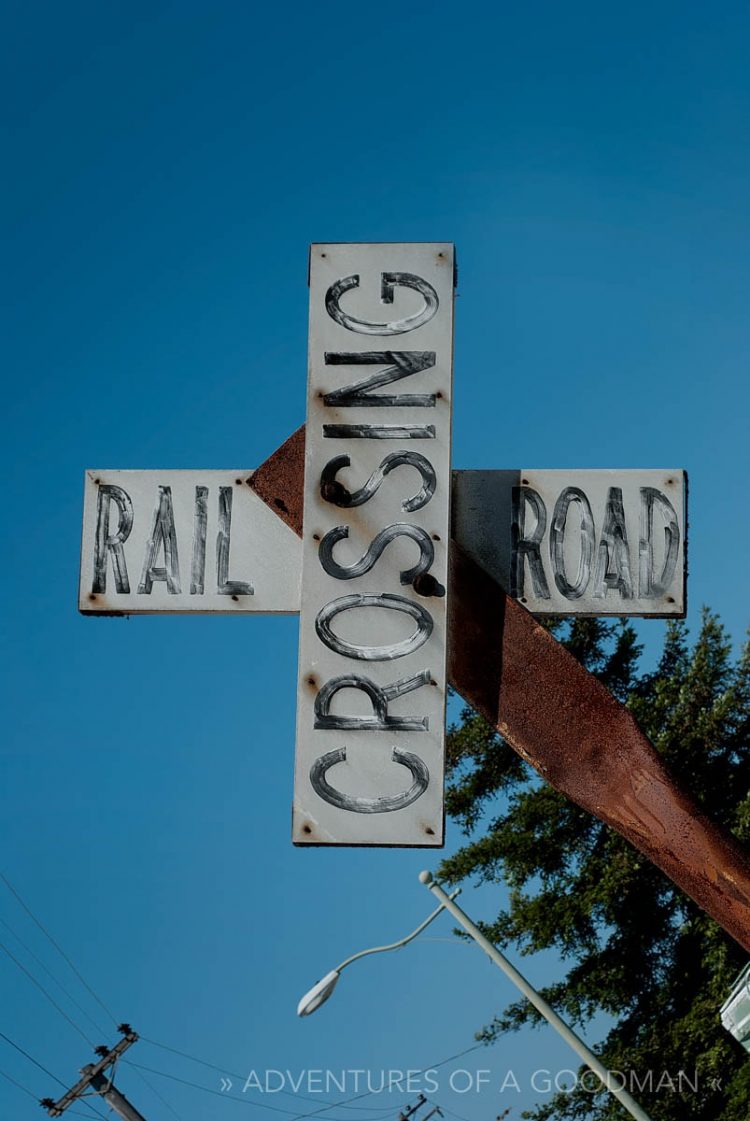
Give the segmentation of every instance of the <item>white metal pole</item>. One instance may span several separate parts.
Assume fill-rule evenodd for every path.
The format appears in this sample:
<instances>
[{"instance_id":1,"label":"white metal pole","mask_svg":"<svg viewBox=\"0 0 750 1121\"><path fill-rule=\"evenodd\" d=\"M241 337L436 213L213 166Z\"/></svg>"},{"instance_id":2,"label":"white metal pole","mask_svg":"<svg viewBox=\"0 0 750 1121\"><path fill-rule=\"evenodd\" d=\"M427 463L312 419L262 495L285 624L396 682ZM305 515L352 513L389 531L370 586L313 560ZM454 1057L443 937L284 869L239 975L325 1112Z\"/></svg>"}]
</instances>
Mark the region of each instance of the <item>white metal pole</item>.
<instances>
[{"instance_id":1,"label":"white metal pole","mask_svg":"<svg viewBox=\"0 0 750 1121\"><path fill-rule=\"evenodd\" d=\"M591 1070L595 1072L606 1089L616 1096L623 1106L636 1121L652 1121L648 1115L624 1088L612 1082L611 1074L596 1056L522 975L482 933L466 914L452 899L433 878L431 872L423 871L419 876L420 880L458 921L490 958L509 978L539 1012L558 1032Z\"/></svg>"}]
</instances>

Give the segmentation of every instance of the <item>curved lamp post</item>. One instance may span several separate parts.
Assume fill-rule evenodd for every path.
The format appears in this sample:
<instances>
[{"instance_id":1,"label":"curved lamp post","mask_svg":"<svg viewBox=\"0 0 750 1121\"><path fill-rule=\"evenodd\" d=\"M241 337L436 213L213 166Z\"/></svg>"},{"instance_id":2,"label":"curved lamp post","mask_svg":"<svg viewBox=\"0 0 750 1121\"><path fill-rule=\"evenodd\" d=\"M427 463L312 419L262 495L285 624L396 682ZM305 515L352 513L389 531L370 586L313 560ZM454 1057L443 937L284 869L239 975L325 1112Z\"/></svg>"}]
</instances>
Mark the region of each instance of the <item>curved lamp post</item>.
<instances>
[{"instance_id":1,"label":"curved lamp post","mask_svg":"<svg viewBox=\"0 0 750 1121\"><path fill-rule=\"evenodd\" d=\"M591 1070L598 1076L603 1086L619 1100L622 1105L636 1121L652 1121L647 1114L624 1088L612 1083L612 1075L596 1056L523 976L482 933L461 908L457 906L434 879L430 872L424 871L419 874L420 881L442 902L442 906L452 914L480 947L509 978L544 1018L551 1024Z\"/></svg>"},{"instance_id":2,"label":"curved lamp post","mask_svg":"<svg viewBox=\"0 0 750 1121\"><path fill-rule=\"evenodd\" d=\"M404 938L393 943L364 950L352 955L318 981L300 1000L297 1009L297 1013L300 1017L309 1015L318 1009L333 993L341 973L348 965L361 958L372 954L391 951L403 947L415 938L445 909L445 903L441 903L414 931ZM447 900L451 901L460 894L461 889L457 889L450 896L446 896Z\"/></svg>"},{"instance_id":3,"label":"curved lamp post","mask_svg":"<svg viewBox=\"0 0 750 1121\"><path fill-rule=\"evenodd\" d=\"M299 1016L309 1015L330 997L344 968L359 958L370 954L397 949L411 941L445 909L449 912L496 965L503 971L530 1002L572 1048L586 1065L596 1074L605 1088L616 1097L627 1112L637 1121L652 1121L648 1115L624 1088L612 1083L612 1075L596 1056L523 976L482 933L469 917L454 901L460 889L448 895L427 870L419 874L420 882L426 886L440 902L439 907L407 937L391 944L362 951L348 958L318 982L300 1001L297 1010Z\"/></svg>"}]
</instances>

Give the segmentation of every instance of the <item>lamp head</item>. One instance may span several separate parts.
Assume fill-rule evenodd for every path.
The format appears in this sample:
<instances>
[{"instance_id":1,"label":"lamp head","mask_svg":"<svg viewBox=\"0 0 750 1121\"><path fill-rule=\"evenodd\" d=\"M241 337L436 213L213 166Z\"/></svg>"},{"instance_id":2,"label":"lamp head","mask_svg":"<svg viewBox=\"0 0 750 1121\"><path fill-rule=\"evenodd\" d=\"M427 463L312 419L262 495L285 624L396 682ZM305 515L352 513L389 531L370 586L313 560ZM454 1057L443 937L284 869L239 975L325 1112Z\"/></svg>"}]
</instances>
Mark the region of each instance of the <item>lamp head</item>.
<instances>
[{"instance_id":1,"label":"lamp head","mask_svg":"<svg viewBox=\"0 0 750 1121\"><path fill-rule=\"evenodd\" d=\"M319 981L303 996L298 1005L297 1012L298 1016L307 1016L317 1010L332 994L339 979L340 973L334 969Z\"/></svg>"}]
</instances>

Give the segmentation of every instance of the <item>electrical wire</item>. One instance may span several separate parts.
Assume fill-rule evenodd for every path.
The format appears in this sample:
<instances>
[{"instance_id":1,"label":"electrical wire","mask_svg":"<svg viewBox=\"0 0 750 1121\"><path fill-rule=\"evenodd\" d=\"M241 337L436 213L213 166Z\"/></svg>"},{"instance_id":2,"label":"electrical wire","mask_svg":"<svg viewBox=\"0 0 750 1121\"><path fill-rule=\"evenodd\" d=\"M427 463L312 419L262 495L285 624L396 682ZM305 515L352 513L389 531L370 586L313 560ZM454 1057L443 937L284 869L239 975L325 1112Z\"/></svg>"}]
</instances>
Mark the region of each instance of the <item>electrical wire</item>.
<instances>
[{"instance_id":1,"label":"electrical wire","mask_svg":"<svg viewBox=\"0 0 750 1121\"><path fill-rule=\"evenodd\" d=\"M16 899L20 905L57 951L90 995L94 999L117 1027L117 1021L114 1015L81 974L73 962L22 898L3 872L0 872L0 878L8 889Z\"/></svg>"},{"instance_id":2,"label":"electrical wire","mask_svg":"<svg viewBox=\"0 0 750 1121\"><path fill-rule=\"evenodd\" d=\"M116 1025L117 1021L113 1014L87 982L73 962L42 923L36 916L4 874L0 871L0 878L19 903L61 956L87 991ZM5 920L0 919L0 923L5 926L37 963L52 979L71 1002L86 1018L103 1037L107 1034L89 1015L48 968L44 964ZM44 993L57 1010L68 1020L92 1047L92 1042L82 1031L60 1008L32 974L21 965L1 942L0 946ZM152 1083L139 1071L139 1076L152 1092L173 1115L181 1121L180 1116Z\"/></svg>"},{"instance_id":3,"label":"electrical wire","mask_svg":"<svg viewBox=\"0 0 750 1121\"><path fill-rule=\"evenodd\" d=\"M226 1101L233 1101L249 1106L284 1113L287 1119L291 1121L293 1114L259 1102L222 1091L216 1090L174 1075L148 1067L140 1067L142 1069L188 1086L219 1097ZM385 1109L381 1108L376 1114L372 1121L382 1121L386 1118L392 1118L393 1114L392 1108ZM136 1066L138 1065L127 1061L128 1066ZM345 1118L339 1121L354 1121Z\"/></svg>"},{"instance_id":4,"label":"electrical wire","mask_svg":"<svg viewBox=\"0 0 750 1121\"><path fill-rule=\"evenodd\" d=\"M87 982L70 958L25 901L4 873L0 871L0 879L22 908L57 951L89 994L117 1026L117 1021L113 1014ZM90 1046L94 1046L93 1042L56 1002L41 984L11 952L4 944L0 943L0 947L41 991L60 1014ZM31 1061L67 1090L66 1084L54 1076L29 1055L22 1051ZM82 1103L98 1117L102 1118L105 1116L83 1099ZM50 974L70 999L80 1010L80 1006L66 991L59 981ZM84 1011L87 1019L101 1032L99 1028ZM4 1039L20 1050L9 1038L3 1035ZM3 924L18 938L8 924ZM28 951L35 958L34 952Z\"/></svg>"},{"instance_id":5,"label":"electrical wire","mask_svg":"<svg viewBox=\"0 0 750 1121\"><path fill-rule=\"evenodd\" d=\"M52 1073L19 1045L1 1031L0 1036L4 1040L34 1065L40 1069L46 1075L65 1089L67 1088L64 1082Z\"/></svg>"},{"instance_id":6,"label":"electrical wire","mask_svg":"<svg viewBox=\"0 0 750 1121\"><path fill-rule=\"evenodd\" d=\"M4 873L0 872L0 878L20 905L60 955L89 994L103 1010L117 1027L117 1020L112 1012L85 979L70 958L26 903ZM144 1075L144 1071L168 1078L227 1100L227 1094L169 1074L128 1061L121 1061L136 1070L145 1083L172 1113L179 1118L178 1114ZM0 941L0 947L44 994L56 1009L92 1047L92 1042L81 1029L57 1004L47 991ZM318 1116L371 1096L372 1090L335 1103L325 1103L319 1109L291 1117L288 1121L303 1121L307 1118ZM238 1079L242 1076L156 1041L140 1036L143 1041L224 1074L231 1074ZM56 982L65 994L97 1029L101 1031L99 1027L67 992L61 984L19 938L22 945ZM441 1067L479 1048L482 1044L476 1044L452 1056L424 1068L420 1073ZM230 1096L229 1100L240 1101L270 1111L288 1114L285 1110L262 1103ZM65 1085L30 1056L0 1032L2 1037L61 1085ZM285 1095L308 1101L317 1100L305 1095L295 1094L289 1091L279 1091ZM375 1107L351 1106L358 1111L372 1113L378 1112ZM459 1121L467 1121L456 1114L444 1109ZM97 1116L102 1117L88 1102L84 1102ZM7 923L2 923L17 937ZM376 1116L369 1121L379 1121ZM391 1115L389 1110L383 1117Z\"/></svg>"},{"instance_id":7,"label":"electrical wire","mask_svg":"<svg viewBox=\"0 0 750 1121\"><path fill-rule=\"evenodd\" d=\"M139 1068L133 1067L140 1078L151 1091L172 1114L180 1121L182 1121L181 1116L168 1101Z\"/></svg>"},{"instance_id":8,"label":"electrical wire","mask_svg":"<svg viewBox=\"0 0 750 1121\"><path fill-rule=\"evenodd\" d=\"M6 954L27 977L43 994L50 1003L56 1010L81 1037L93 1048L95 1044L65 1011L57 1003L47 990L0 940L0 950L4 951Z\"/></svg>"},{"instance_id":9,"label":"electrical wire","mask_svg":"<svg viewBox=\"0 0 750 1121\"><path fill-rule=\"evenodd\" d=\"M418 1071L413 1072L415 1076L423 1074L427 1071L437 1069L480 1048L482 1044L477 1043L466 1049L438 1062L430 1064ZM299 1115L290 1121L304 1121L304 1119L324 1113L328 1111L327 1106L318 1110ZM370 1095L373 1091L368 1091L338 1103L338 1105L347 1105Z\"/></svg>"},{"instance_id":10,"label":"electrical wire","mask_svg":"<svg viewBox=\"0 0 750 1121\"><path fill-rule=\"evenodd\" d=\"M65 1090L69 1089L64 1082L45 1067L24 1049L1 1031L0 1032L0 1037L21 1054L29 1061ZM83 1103L98 1117L105 1121L104 1116L89 1103L84 1101Z\"/></svg>"},{"instance_id":11,"label":"electrical wire","mask_svg":"<svg viewBox=\"0 0 750 1121\"><path fill-rule=\"evenodd\" d=\"M224 1100L234 1101L276 1112L286 1113L288 1121L303 1121L307 1118L330 1112L331 1109L338 1108L370 1096L376 1091L369 1090L334 1104L326 1104L317 1110L290 1116L287 1111L281 1110L275 1107L229 1094L225 1091L216 1090L166 1072L134 1063L123 1059L125 1065L151 1073L218 1097ZM417 1075L422 1074L429 1070L437 1069L462 1057L480 1048L482 1044L477 1043L436 1063L429 1064L421 1070L412 1074ZM155 1044L167 1050L173 1051L229 1076L234 1073L224 1069L194 1058L165 1045ZM392 1116L392 1109L380 1113L383 1118ZM234 1074L234 1077L241 1078L242 1076ZM370 1121L379 1121L376 1117ZM337 1121L346 1121L346 1119L337 1119ZM434 1106L439 1103L431 1102ZM451 1112L446 1109L446 1113Z\"/></svg>"},{"instance_id":12,"label":"electrical wire","mask_svg":"<svg viewBox=\"0 0 750 1121\"><path fill-rule=\"evenodd\" d=\"M34 1100L37 1105L40 1104L39 1098L25 1086L19 1082L5 1071L0 1068L0 1075ZM80 1117L89 1118L89 1114L70 1109L66 1112ZM95 1115L102 1117L101 1113Z\"/></svg>"},{"instance_id":13,"label":"electrical wire","mask_svg":"<svg viewBox=\"0 0 750 1121\"><path fill-rule=\"evenodd\" d=\"M277 1112L284 1113L288 1119L289 1111L282 1110L248 1099L240 1098L222 1091L216 1090L166 1072L136 1064L131 1061L122 1060L125 1065L160 1076L190 1087L218 1097L226 1101L233 1101L258 1108L263 1108Z\"/></svg>"},{"instance_id":14,"label":"electrical wire","mask_svg":"<svg viewBox=\"0 0 750 1121\"><path fill-rule=\"evenodd\" d=\"M87 982L73 962L42 923L31 910L4 874L0 871L0 878L22 907L47 938L68 965L83 986L117 1026L117 1021L113 1014ZM65 988L59 980L45 965L6 921L0 918L0 923L19 941L26 951L59 987L68 999L86 1018L103 1037L107 1034ZM180 1116L152 1083L139 1071L139 1076L152 1092L173 1115L181 1121ZM73 1025L92 1047L92 1041L86 1037L79 1027ZM41 987L34 977L25 970L34 983ZM12 957L9 950L0 943L1 947ZM54 1004L46 990L42 989L50 1001ZM65 1015L59 1007L55 1004L58 1011ZM14 957L19 967L24 968Z\"/></svg>"},{"instance_id":15,"label":"electrical wire","mask_svg":"<svg viewBox=\"0 0 750 1121\"><path fill-rule=\"evenodd\" d=\"M457 1119L457 1121L468 1121L470 1120L441 1105L432 1099L427 1098L427 1101L432 1105L438 1108L441 1112L449 1115Z\"/></svg>"},{"instance_id":16,"label":"electrical wire","mask_svg":"<svg viewBox=\"0 0 750 1121\"><path fill-rule=\"evenodd\" d=\"M38 1099L35 1094L26 1087L20 1083L5 1071L0 1068L0 1074L1 1076L38 1102Z\"/></svg>"},{"instance_id":17,"label":"electrical wire","mask_svg":"<svg viewBox=\"0 0 750 1121\"><path fill-rule=\"evenodd\" d=\"M17 940L27 953L36 963L55 983L65 996L88 1021L104 1039L106 1031L93 1019L83 1007L67 990L62 983L13 928L4 919L0 918L0 923Z\"/></svg>"},{"instance_id":18,"label":"electrical wire","mask_svg":"<svg viewBox=\"0 0 750 1121\"><path fill-rule=\"evenodd\" d=\"M153 1046L187 1059L208 1068L242 1081L245 1076L226 1068L204 1060L180 1050L156 1041L144 1036L139 1036L141 1040ZM320 1098L315 1098L311 1096L290 1091L280 1090L275 1092L300 1100L320 1102ZM372 1113L377 1113L381 1111L376 1107L352 1107L358 1111ZM328 1105L332 1108L337 1108L338 1103L329 1102ZM263 1108L272 1109L276 1107L266 1106ZM279 1109L278 1112L288 1112Z\"/></svg>"}]
</instances>

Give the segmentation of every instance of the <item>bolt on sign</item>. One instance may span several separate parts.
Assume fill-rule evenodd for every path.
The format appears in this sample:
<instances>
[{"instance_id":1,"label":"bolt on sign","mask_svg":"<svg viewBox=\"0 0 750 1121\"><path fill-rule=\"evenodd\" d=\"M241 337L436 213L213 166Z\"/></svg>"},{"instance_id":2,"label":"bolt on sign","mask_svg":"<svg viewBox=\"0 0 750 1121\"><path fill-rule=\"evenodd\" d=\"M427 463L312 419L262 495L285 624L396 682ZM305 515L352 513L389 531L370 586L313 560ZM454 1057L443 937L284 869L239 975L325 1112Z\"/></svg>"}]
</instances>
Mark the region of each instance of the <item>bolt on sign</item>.
<instances>
[{"instance_id":1,"label":"bolt on sign","mask_svg":"<svg viewBox=\"0 0 750 1121\"><path fill-rule=\"evenodd\" d=\"M686 476L684 470L515 470L454 472L453 509L453 535L499 584L536 615L683 617L686 609Z\"/></svg>"},{"instance_id":2,"label":"bolt on sign","mask_svg":"<svg viewBox=\"0 0 750 1121\"><path fill-rule=\"evenodd\" d=\"M210 613L290 613L298 611L301 559L298 538L248 486L253 472L221 471L147 470L143 471L87 471L85 477L79 608L85 614Z\"/></svg>"},{"instance_id":3,"label":"bolt on sign","mask_svg":"<svg viewBox=\"0 0 750 1121\"><path fill-rule=\"evenodd\" d=\"M295 844L442 845L446 674L446 599L449 532L454 263L452 244L314 244L310 253L309 367L303 529L300 646L293 838Z\"/></svg>"}]
</instances>

